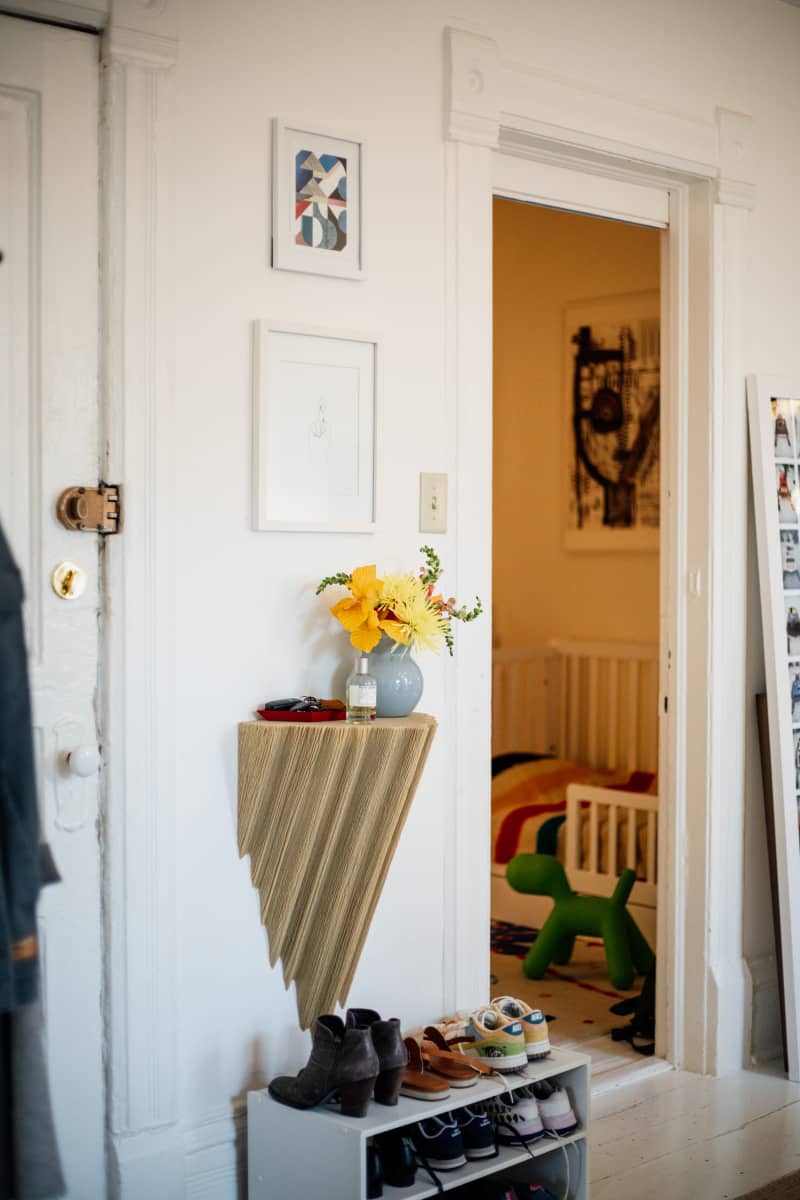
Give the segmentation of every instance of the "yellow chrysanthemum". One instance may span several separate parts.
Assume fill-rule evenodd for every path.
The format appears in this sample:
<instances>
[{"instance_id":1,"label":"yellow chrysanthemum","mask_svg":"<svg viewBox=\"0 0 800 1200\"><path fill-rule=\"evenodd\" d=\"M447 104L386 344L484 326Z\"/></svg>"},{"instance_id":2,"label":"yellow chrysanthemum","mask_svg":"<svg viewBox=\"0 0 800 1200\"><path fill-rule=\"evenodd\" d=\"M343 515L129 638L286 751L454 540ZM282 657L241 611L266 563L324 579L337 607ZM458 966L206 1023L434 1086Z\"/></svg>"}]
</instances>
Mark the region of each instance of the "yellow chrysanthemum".
<instances>
[{"instance_id":1,"label":"yellow chrysanthemum","mask_svg":"<svg viewBox=\"0 0 800 1200\"><path fill-rule=\"evenodd\" d=\"M380 628L392 639L401 644L438 651L447 629L447 624L428 596L426 587L419 579L412 576L386 576L379 600L379 610L383 616L379 622Z\"/></svg>"}]
</instances>

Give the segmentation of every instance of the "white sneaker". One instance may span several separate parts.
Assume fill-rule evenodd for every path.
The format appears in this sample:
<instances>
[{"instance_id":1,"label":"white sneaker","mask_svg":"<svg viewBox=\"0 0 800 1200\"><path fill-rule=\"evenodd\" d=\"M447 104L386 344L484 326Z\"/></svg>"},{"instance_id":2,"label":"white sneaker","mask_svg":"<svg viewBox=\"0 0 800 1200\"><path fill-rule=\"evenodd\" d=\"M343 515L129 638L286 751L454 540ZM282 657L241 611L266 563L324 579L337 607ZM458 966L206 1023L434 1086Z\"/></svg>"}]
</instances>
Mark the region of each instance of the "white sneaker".
<instances>
[{"instance_id":1,"label":"white sneaker","mask_svg":"<svg viewBox=\"0 0 800 1200\"><path fill-rule=\"evenodd\" d=\"M536 1060L549 1056L550 1046L547 1022L541 1010L532 1008L524 1001L508 996L502 996L491 1001L492 1005L500 1011L507 1020L517 1020L522 1024L528 1060Z\"/></svg>"},{"instance_id":2,"label":"white sneaker","mask_svg":"<svg viewBox=\"0 0 800 1200\"><path fill-rule=\"evenodd\" d=\"M568 1094L565 1089L549 1081L542 1081L531 1086L537 1100L541 1119L545 1131L560 1134L567 1134L578 1128L578 1122L572 1108Z\"/></svg>"},{"instance_id":3,"label":"white sneaker","mask_svg":"<svg viewBox=\"0 0 800 1200\"><path fill-rule=\"evenodd\" d=\"M495 1126L498 1140L507 1144L517 1144L535 1140L544 1135L545 1127L540 1116L538 1102L529 1087L517 1088L510 1096L506 1094L492 1098L484 1103L484 1110Z\"/></svg>"},{"instance_id":4,"label":"white sneaker","mask_svg":"<svg viewBox=\"0 0 800 1200\"><path fill-rule=\"evenodd\" d=\"M528 1059L522 1022L507 1019L495 1006L487 1005L472 1013L466 1025L466 1035L460 1047L465 1056L474 1056L491 1066L495 1071L502 1072L519 1070L527 1066Z\"/></svg>"}]
</instances>

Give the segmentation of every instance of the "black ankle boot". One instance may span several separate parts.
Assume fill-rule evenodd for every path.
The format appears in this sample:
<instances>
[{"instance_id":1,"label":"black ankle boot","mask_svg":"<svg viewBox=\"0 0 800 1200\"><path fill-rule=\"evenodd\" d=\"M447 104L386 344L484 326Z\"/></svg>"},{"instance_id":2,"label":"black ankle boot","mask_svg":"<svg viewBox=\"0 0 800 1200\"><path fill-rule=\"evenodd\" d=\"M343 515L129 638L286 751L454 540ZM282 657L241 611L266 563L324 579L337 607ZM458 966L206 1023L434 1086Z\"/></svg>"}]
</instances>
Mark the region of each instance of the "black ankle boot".
<instances>
[{"instance_id":1,"label":"black ankle boot","mask_svg":"<svg viewBox=\"0 0 800 1200\"><path fill-rule=\"evenodd\" d=\"M295 1076L279 1076L269 1083L269 1093L279 1102L298 1108L309 1108L336 1096L341 1097L341 1111L344 1116L366 1117L369 1099L372 1094L379 1072L379 1060L368 1029L346 1029L341 1019L335 1015L323 1015L317 1019L311 1053L307 1065Z\"/></svg>"},{"instance_id":2,"label":"black ankle boot","mask_svg":"<svg viewBox=\"0 0 800 1200\"><path fill-rule=\"evenodd\" d=\"M408 1061L408 1056L398 1018L383 1020L375 1010L353 1008L347 1010L346 1025L348 1029L369 1029L379 1061L379 1074L375 1085L374 1096L376 1102L386 1105L393 1105L397 1104L404 1071Z\"/></svg>"},{"instance_id":3,"label":"black ankle boot","mask_svg":"<svg viewBox=\"0 0 800 1200\"><path fill-rule=\"evenodd\" d=\"M381 1158L384 1182L388 1185L398 1188L410 1187L415 1183L416 1159L410 1140L401 1129L396 1129L376 1137L376 1145Z\"/></svg>"},{"instance_id":4,"label":"black ankle boot","mask_svg":"<svg viewBox=\"0 0 800 1200\"><path fill-rule=\"evenodd\" d=\"M376 1200L383 1195L383 1174L381 1158L375 1145L368 1142L366 1153L366 1165L367 1183L366 1190L367 1200Z\"/></svg>"}]
</instances>

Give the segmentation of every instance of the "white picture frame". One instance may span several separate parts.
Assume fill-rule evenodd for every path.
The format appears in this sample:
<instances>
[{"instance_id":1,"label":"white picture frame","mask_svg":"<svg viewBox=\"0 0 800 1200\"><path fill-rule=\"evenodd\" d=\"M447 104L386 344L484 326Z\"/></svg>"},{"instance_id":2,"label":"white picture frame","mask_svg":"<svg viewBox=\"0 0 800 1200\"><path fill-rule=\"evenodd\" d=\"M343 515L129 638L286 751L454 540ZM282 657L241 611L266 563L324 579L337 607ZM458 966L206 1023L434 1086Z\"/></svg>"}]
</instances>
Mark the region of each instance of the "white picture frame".
<instances>
[{"instance_id":1,"label":"white picture frame","mask_svg":"<svg viewBox=\"0 0 800 1200\"><path fill-rule=\"evenodd\" d=\"M313 129L308 126L275 118L273 122L272 262L273 268L358 280L365 279L364 213L363 202L366 148L363 141Z\"/></svg>"},{"instance_id":2,"label":"white picture frame","mask_svg":"<svg viewBox=\"0 0 800 1200\"><path fill-rule=\"evenodd\" d=\"M660 550L660 491L659 409L660 405L660 297L657 289L570 302L564 307L564 396L563 547L568 551L636 552ZM629 485L609 481L606 485L592 477L592 471L604 475L603 455L612 468L611 475L619 471L620 438L624 439L630 463L640 456ZM595 428L595 408L604 391L618 407L621 429L605 432ZM587 347L576 340L583 328L588 329ZM580 397L576 397L576 372L580 372ZM601 361L606 354L620 356L620 360Z\"/></svg>"},{"instance_id":3,"label":"white picture frame","mask_svg":"<svg viewBox=\"0 0 800 1200\"><path fill-rule=\"evenodd\" d=\"M259 319L254 328L254 422L253 505L255 529L300 532L343 532L370 533L376 530L377 339L369 335L294 326Z\"/></svg>"},{"instance_id":4,"label":"white picture frame","mask_svg":"<svg viewBox=\"0 0 800 1200\"><path fill-rule=\"evenodd\" d=\"M747 391L767 695L769 758L774 824L788 1075L791 1080L800 1081L800 771L797 766L800 728L800 640L796 635L800 621L800 490L798 486L798 434L800 430L800 379L759 375L747 377Z\"/></svg>"}]
</instances>

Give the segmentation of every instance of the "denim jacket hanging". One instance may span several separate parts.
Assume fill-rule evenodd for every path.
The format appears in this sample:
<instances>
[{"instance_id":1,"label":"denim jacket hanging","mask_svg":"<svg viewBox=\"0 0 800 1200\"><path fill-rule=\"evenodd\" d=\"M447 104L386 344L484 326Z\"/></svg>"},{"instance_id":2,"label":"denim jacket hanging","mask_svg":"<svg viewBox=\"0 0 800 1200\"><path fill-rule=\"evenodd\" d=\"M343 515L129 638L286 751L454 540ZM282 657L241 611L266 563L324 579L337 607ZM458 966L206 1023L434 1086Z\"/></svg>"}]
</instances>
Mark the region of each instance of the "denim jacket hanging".
<instances>
[{"instance_id":1,"label":"denim jacket hanging","mask_svg":"<svg viewBox=\"0 0 800 1200\"><path fill-rule=\"evenodd\" d=\"M31 715L22 614L23 592L21 577L0 526L0 1013L11 1011L34 1000L37 992L38 952L36 933L36 905L40 887L39 828L31 729Z\"/></svg>"}]
</instances>

